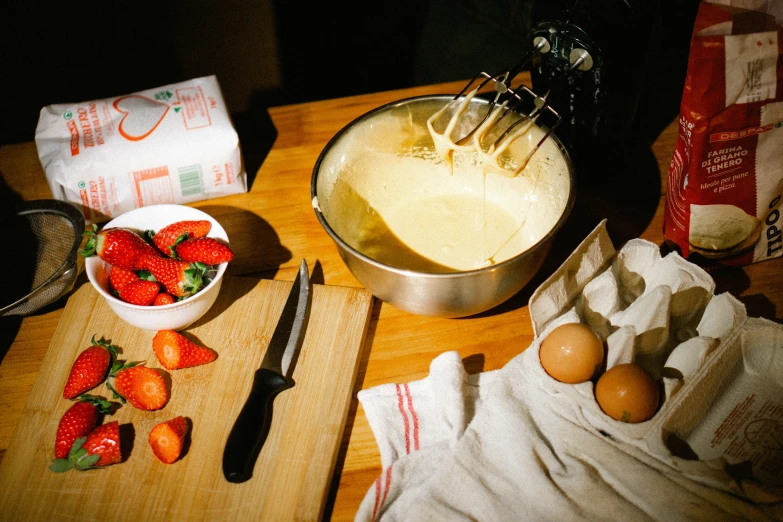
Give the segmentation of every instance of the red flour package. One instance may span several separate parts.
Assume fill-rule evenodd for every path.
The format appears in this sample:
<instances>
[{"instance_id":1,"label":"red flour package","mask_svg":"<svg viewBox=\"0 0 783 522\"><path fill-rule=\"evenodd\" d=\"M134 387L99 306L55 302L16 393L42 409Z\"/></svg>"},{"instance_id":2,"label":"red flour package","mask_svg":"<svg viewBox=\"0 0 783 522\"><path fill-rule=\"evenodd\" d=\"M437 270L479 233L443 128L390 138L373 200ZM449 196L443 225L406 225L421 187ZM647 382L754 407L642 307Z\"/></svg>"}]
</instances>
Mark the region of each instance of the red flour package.
<instances>
[{"instance_id":1,"label":"red flour package","mask_svg":"<svg viewBox=\"0 0 783 522\"><path fill-rule=\"evenodd\" d=\"M685 86L680 107L679 136L669 169L664 226L664 237L678 246L683 256L698 261L699 257L730 265L739 266L783 256L781 197L783 190L783 71L782 48L783 0L770 0L753 9L738 7L749 3L741 0L701 2L694 27Z\"/></svg>"}]
</instances>

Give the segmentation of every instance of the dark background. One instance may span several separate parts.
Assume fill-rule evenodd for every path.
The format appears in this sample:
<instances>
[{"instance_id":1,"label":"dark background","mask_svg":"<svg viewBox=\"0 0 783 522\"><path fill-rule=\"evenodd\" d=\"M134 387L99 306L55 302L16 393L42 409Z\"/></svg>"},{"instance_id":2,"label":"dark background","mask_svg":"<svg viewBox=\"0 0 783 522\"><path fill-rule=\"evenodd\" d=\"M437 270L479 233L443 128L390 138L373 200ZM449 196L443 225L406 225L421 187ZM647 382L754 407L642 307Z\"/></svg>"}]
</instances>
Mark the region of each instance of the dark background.
<instances>
[{"instance_id":1,"label":"dark background","mask_svg":"<svg viewBox=\"0 0 783 522\"><path fill-rule=\"evenodd\" d=\"M139 1L131 3L109 2L68 2L44 6L36 2L6 2L0 9L1 33L3 122L0 128L0 143L33 141L40 108L48 104L79 102L130 93L216 73L244 146L254 139L252 121L269 106L338 97L472 77L479 69L494 72L513 65L526 50L532 0L407 0L354 3L304 3L281 0L169 1ZM679 104L696 1L662 1L664 43L663 56L657 77L650 83L667 112L674 118ZM611 4L610 0L596 0L596 4Z\"/></svg>"}]
</instances>

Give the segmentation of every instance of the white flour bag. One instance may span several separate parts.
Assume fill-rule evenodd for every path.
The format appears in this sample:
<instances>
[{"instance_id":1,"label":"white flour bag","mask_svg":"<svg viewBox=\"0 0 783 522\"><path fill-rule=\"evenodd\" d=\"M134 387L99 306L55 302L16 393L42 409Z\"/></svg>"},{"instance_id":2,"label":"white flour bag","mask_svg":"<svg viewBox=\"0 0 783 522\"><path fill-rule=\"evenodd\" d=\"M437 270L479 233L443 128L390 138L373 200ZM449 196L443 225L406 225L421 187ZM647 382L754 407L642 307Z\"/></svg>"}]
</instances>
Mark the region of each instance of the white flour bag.
<instances>
[{"instance_id":1,"label":"white flour bag","mask_svg":"<svg viewBox=\"0 0 783 522\"><path fill-rule=\"evenodd\" d=\"M54 198L75 203L81 208L87 223L101 223L132 209L148 205L167 203L187 203L247 191L247 177L242 160L239 141L215 76L209 76L126 95L79 103L48 105L41 110L35 138L38 154Z\"/></svg>"}]
</instances>

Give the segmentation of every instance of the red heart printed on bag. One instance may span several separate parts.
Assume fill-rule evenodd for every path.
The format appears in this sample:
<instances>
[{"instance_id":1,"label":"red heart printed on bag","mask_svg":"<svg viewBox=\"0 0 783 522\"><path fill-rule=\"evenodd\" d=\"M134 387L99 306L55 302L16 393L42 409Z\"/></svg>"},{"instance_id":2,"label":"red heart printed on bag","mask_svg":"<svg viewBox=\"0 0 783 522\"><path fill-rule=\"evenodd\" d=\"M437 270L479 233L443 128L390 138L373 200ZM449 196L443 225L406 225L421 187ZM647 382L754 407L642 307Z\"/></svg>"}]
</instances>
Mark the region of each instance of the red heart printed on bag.
<instances>
[{"instance_id":1,"label":"red heart printed on bag","mask_svg":"<svg viewBox=\"0 0 783 522\"><path fill-rule=\"evenodd\" d=\"M168 105L140 95L133 94L121 97L115 100L113 104L114 108L123 114L119 124L119 132L125 138L131 141L140 141L152 133L163 120L169 109Z\"/></svg>"}]
</instances>

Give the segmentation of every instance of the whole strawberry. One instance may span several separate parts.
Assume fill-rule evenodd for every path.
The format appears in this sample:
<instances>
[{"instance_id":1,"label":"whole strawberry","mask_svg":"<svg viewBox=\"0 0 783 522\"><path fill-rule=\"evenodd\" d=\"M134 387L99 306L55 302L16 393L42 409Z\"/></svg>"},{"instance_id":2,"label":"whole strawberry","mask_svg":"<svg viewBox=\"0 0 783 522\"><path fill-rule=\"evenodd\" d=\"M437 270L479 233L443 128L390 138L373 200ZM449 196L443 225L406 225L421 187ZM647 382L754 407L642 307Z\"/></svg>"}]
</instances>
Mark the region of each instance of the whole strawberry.
<instances>
[{"instance_id":1,"label":"whole strawberry","mask_svg":"<svg viewBox=\"0 0 783 522\"><path fill-rule=\"evenodd\" d=\"M167 293L161 292L156 296L152 306L161 306L175 303L176 301L174 297Z\"/></svg>"},{"instance_id":2,"label":"whole strawberry","mask_svg":"<svg viewBox=\"0 0 783 522\"><path fill-rule=\"evenodd\" d=\"M152 241L161 253L167 256L172 256L173 252L172 247L185 236L185 238L197 238L206 236L211 229L211 222L207 220L183 220L168 225L164 227L152 236Z\"/></svg>"},{"instance_id":3,"label":"whole strawberry","mask_svg":"<svg viewBox=\"0 0 783 522\"><path fill-rule=\"evenodd\" d=\"M164 463L169 464L174 463L181 455L186 435L188 431L188 423L185 417L179 416L164 422L157 424L151 431L148 438L148 441L156 457Z\"/></svg>"},{"instance_id":4,"label":"whole strawberry","mask_svg":"<svg viewBox=\"0 0 783 522\"><path fill-rule=\"evenodd\" d=\"M164 378L158 370L144 366L136 365L126 365L113 373L107 385L122 402L126 401L136 408L143 410L157 410L165 406L169 399L169 395Z\"/></svg>"},{"instance_id":5,"label":"whole strawberry","mask_svg":"<svg viewBox=\"0 0 783 522\"><path fill-rule=\"evenodd\" d=\"M160 290L160 286L156 281L138 280L125 285L118 295L119 299L128 303L143 306L148 306L153 304Z\"/></svg>"},{"instance_id":6,"label":"whole strawberry","mask_svg":"<svg viewBox=\"0 0 783 522\"><path fill-rule=\"evenodd\" d=\"M118 348L102 337L96 342L94 334L91 340L92 345L81 352L74 361L63 389L63 398L72 399L97 386L105 379L114 359L118 353Z\"/></svg>"},{"instance_id":7,"label":"whole strawberry","mask_svg":"<svg viewBox=\"0 0 783 522\"><path fill-rule=\"evenodd\" d=\"M88 238L83 249L78 252L86 258L96 254L108 264L135 271L145 268L138 262L144 255L159 255L152 246L145 241L140 235L128 229L122 228L105 228L96 234L97 226L93 225L92 229L85 230L83 236Z\"/></svg>"},{"instance_id":8,"label":"whole strawberry","mask_svg":"<svg viewBox=\"0 0 783 522\"><path fill-rule=\"evenodd\" d=\"M53 472L64 472L70 469L76 469L82 471L118 463L122 461L119 425L117 420L95 427L87 436L78 438L71 449L66 458L55 459L50 467Z\"/></svg>"},{"instance_id":9,"label":"whole strawberry","mask_svg":"<svg viewBox=\"0 0 783 522\"><path fill-rule=\"evenodd\" d=\"M140 280L140 278L136 272L117 266L112 266L109 272L109 281L111 289L118 293L129 283Z\"/></svg>"},{"instance_id":10,"label":"whole strawberry","mask_svg":"<svg viewBox=\"0 0 783 522\"><path fill-rule=\"evenodd\" d=\"M217 354L213 351L203 346L199 345L173 330L163 330L157 332L152 341L152 348L161 364L165 369L172 370L196 366L206 364L213 361L217 358Z\"/></svg>"},{"instance_id":11,"label":"whole strawberry","mask_svg":"<svg viewBox=\"0 0 783 522\"><path fill-rule=\"evenodd\" d=\"M59 422L55 442L55 459L66 458L77 439L87 436L96 426L100 415L111 412L111 403L98 397L84 395L79 402L75 403L64 413Z\"/></svg>"},{"instance_id":12,"label":"whole strawberry","mask_svg":"<svg viewBox=\"0 0 783 522\"><path fill-rule=\"evenodd\" d=\"M212 237L201 237L203 238L187 239L176 244L174 248L178 257L184 261L195 262L200 262L209 265L215 265L228 262L233 259L234 254L230 247L224 243Z\"/></svg>"},{"instance_id":13,"label":"whole strawberry","mask_svg":"<svg viewBox=\"0 0 783 522\"><path fill-rule=\"evenodd\" d=\"M141 261L146 269L150 271L157 281L165 288L166 292L175 297L186 297L195 294L205 285L204 276L208 267L200 263L192 263L185 261L150 255L144 257Z\"/></svg>"}]
</instances>

